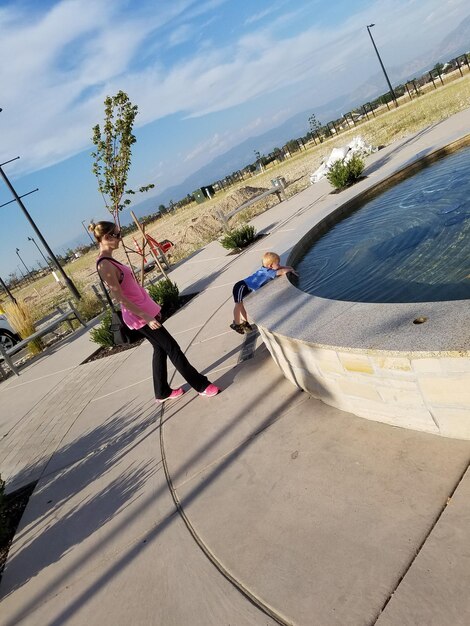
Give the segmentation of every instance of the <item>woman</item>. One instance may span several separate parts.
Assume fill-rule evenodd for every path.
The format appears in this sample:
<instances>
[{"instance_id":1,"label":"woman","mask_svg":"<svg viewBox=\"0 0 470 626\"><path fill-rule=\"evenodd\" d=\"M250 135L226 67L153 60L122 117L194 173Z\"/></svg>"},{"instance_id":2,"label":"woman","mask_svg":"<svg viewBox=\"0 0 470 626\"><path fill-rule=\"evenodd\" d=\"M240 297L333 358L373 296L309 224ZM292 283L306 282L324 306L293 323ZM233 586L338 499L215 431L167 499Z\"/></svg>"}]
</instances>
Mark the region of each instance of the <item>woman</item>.
<instances>
[{"instance_id":1,"label":"woman","mask_svg":"<svg viewBox=\"0 0 470 626\"><path fill-rule=\"evenodd\" d=\"M153 378L156 401L161 403L181 397L184 393L184 388L171 389L168 383L167 372L167 357L169 357L175 367L190 385L202 396L212 397L221 391L191 365L174 339L158 320L160 306L152 300L144 288L138 284L129 268L112 258L113 252L118 248L121 241L121 232L114 222L101 221L96 224L91 223L89 229L99 244L100 252L97 261L97 269L100 276L105 281L116 300L120 303L123 321L128 327L139 331L153 346Z\"/></svg>"}]
</instances>

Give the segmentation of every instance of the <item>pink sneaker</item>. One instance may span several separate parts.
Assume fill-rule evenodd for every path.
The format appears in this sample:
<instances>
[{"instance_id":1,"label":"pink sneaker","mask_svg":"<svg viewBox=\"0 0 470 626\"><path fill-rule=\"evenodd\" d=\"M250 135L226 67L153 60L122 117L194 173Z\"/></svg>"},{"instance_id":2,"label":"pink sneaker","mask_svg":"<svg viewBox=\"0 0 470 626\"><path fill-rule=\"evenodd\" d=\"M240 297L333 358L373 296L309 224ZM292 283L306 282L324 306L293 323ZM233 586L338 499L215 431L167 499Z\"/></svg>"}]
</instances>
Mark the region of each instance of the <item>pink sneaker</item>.
<instances>
[{"instance_id":1,"label":"pink sneaker","mask_svg":"<svg viewBox=\"0 0 470 626\"><path fill-rule=\"evenodd\" d=\"M168 397L161 399L156 399L157 403L163 403L169 400L173 400L178 398L182 396L185 393L183 388L181 386L180 388L174 389L172 390L170 395Z\"/></svg>"},{"instance_id":2,"label":"pink sneaker","mask_svg":"<svg viewBox=\"0 0 470 626\"><path fill-rule=\"evenodd\" d=\"M221 391L218 387L211 383L208 386L204 391L199 393L200 396L211 397L215 396Z\"/></svg>"}]
</instances>

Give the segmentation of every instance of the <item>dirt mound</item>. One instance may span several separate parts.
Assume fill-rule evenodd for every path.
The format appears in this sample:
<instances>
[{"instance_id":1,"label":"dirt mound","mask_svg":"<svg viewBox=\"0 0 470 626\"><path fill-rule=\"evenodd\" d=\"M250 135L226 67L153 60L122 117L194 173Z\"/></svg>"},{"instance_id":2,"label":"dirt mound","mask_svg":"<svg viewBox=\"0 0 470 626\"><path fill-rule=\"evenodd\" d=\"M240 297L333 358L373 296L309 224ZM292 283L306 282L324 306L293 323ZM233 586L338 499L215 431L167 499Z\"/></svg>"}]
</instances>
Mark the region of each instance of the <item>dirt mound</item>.
<instances>
[{"instance_id":1,"label":"dirt mound","mask_svg":"<svg viewBox=\"0 0 470 626\"><path fill-rule=\"evenodd\" d=\"M195 220L187 226L182 235L179 243L184 244L206 243L212 240L216 236L218 235L221 230L221 224L218 218L211 212L203 215Z\"/></svg>"},{"instance_id":2,"label":"dirt mound","mask_svg":"<svg viewBox=\"0 0 470 626\"><path fill-rule=\"evenodd\" d=\"M218 212L221 211L226 214L238 207L248 200L266 191L266 188L247 186L236 190L218 203L208 207L201 207L201 214L191 219L191 223L187 225L181 237L179 243L184 244L193 244L206 242L211 240L222 232L222 225L218 217Z\"/></svg>"},{"instance_id":3,"label":"dirt mound","mask_svg":"<svg viewBox=\"0 0 470 626\"><path fill-rule=\"evenodd\" d=\"M245 186L235 191L229 195L223 200L218 204L218 208L220 209L225 213L229 212L255 196L259 195L268 190L266 189L268 188L260 187Z\"/></svg>"}]
</instances>

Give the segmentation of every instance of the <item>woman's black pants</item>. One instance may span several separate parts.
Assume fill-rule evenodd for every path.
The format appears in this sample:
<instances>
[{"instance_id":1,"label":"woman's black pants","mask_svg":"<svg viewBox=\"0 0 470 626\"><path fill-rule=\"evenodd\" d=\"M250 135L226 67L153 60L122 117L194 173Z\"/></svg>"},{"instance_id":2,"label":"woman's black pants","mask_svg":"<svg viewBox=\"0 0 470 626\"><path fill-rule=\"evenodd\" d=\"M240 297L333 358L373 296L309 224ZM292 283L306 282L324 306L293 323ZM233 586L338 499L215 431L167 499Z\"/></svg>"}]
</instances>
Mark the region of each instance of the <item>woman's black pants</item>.
<instances>
[{"instance_id":1,"label":"woman's black pants","mask_svg":"<svg viewBox=\"0 0 470 626\"><path fill-rule=\"evenodd\" d=\"M167 358L168 356L176 369L184 378L196 391L201 392L205 390L209 384L209 380L192 366L184 354L176 341L166 329L162 326L155 330L146 325L138 330L144 337L150 341L154 349L152 366L153 368L153 377L155 396L158 400L166 398L170 395L172 390L168 383L167 366Z\"/></svg>"}]
</instances>

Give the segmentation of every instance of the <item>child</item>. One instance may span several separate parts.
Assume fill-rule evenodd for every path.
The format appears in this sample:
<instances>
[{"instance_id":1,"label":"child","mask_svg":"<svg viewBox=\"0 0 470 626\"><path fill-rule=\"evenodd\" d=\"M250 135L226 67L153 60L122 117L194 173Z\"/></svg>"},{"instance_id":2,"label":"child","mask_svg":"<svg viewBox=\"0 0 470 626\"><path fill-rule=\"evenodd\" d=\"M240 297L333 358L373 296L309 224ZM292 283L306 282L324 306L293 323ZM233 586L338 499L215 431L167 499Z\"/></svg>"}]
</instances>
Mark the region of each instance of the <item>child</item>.
<instances>
[{"instance_id":1,"label":"child","mask_svg":"<svg viewBox=\"0 0 470 626\"><path fill-rule=\"evenodd\" d=\"M235 303L234 312L234 321L229 327L238 333L244 334L253 330L247 319L247 314L243 302L244 297L253 291L256 291L269 281L277 277L291 272L297 276L299 276L291 266L285 267L280 266L280 259L279 255L273 252L268 252L264 254L262 261L262 267L246 278L236 283L233 288L233 295Z\"/></svg>"}]
</instances>

